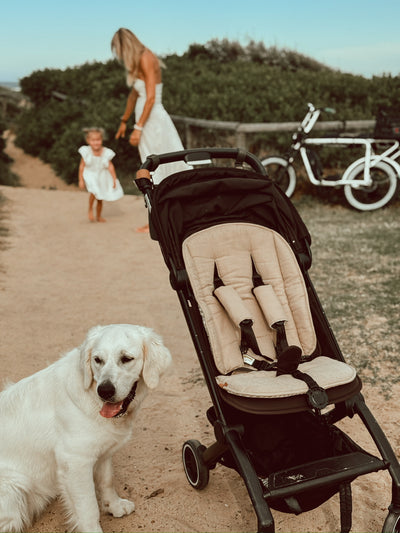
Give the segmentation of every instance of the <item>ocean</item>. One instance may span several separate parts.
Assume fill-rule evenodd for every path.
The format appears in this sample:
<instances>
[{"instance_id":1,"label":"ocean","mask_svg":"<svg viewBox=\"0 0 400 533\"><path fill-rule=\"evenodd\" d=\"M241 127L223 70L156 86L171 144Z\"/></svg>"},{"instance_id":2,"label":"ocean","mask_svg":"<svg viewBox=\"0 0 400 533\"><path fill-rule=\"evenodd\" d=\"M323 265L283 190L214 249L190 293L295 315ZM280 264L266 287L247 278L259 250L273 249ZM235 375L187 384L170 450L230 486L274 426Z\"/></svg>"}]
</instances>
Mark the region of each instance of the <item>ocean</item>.
<instances>
[{"instance_id":1,"label":"ocean","mask_svg":"<svg viewBox=\"0 0 400 533\"><path fill-rule=\"evenodd\" d=\"M0 81L0 87L2 87L13 90L18 91L20 91L20 87L18 82L6 82Z\"/></svg>"}]
</instances>

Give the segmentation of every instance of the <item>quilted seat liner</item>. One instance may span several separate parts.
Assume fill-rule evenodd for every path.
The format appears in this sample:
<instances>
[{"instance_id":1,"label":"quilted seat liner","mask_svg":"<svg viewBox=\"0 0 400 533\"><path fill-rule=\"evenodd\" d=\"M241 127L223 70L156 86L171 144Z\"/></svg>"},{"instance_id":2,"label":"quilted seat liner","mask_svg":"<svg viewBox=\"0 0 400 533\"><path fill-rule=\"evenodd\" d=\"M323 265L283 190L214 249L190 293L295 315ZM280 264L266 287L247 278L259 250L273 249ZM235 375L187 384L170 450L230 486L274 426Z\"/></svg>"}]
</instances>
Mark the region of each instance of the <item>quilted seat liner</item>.
<instances>
[{"instance_id":1,"label":"quilted seat liner","mask_svg":"<svg viewBox=\"0 0 400 533\"><path fill-rule=\"evenodd\" d=\"M261 308L268 307L268 301L258 302L252 291L254 287L252 260L265 285L271 286L286 319L285 327L289 344L300 346L304 355L312 355L316 347L316 337L312 320L305 283L294 253L284 238L274 230L251 223L227 223L208 228L191 235L183 243L183 257L194 294L204 321L217 369L222 374L216 377L218 384L226 391L234 395L256 398L282 398L307 392L307 384L289 375L276 376L276 371L245 371L243 358L240 348L240 331L214 294L214 284L215 264L219 277L225 286L232 287L239 296L253 322L253 328L261 353L276 360L275 348L276 334L270 326ZM353 381L356 377L355 369L345 363L326 357L317 357L311 361L300 365L300 369L314 378L320 386L327 388L339 386ZM250 351L249 355L261 359Z\"/></svg>"}]
</instances>

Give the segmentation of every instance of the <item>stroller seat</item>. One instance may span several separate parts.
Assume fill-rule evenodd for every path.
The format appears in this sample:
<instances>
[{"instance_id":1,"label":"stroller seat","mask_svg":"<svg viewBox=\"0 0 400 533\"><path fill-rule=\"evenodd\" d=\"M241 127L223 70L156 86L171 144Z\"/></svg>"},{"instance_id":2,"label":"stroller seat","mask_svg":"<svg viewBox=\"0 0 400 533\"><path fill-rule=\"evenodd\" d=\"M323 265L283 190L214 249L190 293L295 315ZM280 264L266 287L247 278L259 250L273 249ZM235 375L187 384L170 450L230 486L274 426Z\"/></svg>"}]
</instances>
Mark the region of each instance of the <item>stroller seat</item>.
<instances>
[{"instance_id":1,"label":"stroller seat","mask_svg":"<svg viewBox=\"0 0 400 533\"><path fill-rule=\"evenodd\" d=\"M319 352L303 276L293 251L285 239L274 230L256 224L239 222L220 224L200 231L187 237L183 243L183 257L193 291L203 317L217 368L220 373L214 377L224 393L224 398L227 403L250 412L260 412L272 414L300 411L311 408L308 400L309 386L306 381L296 378L290 373L277 374L276 365L277 359L278 332L274 324L282 324L288 347L299 347L298 353L303 356L298 367L300 371L310 377L327 394L326 403L333 403L351 396L360 390L361 384L354 368L343 362L325 356ZM243 342L244 329L248 331L251 323L250 335L254 334L253 345L249 348L249 342ZM249 364L253 359L258 369ZM240 327L244 322L247 328Z\"/></svg>"}]
</instances>

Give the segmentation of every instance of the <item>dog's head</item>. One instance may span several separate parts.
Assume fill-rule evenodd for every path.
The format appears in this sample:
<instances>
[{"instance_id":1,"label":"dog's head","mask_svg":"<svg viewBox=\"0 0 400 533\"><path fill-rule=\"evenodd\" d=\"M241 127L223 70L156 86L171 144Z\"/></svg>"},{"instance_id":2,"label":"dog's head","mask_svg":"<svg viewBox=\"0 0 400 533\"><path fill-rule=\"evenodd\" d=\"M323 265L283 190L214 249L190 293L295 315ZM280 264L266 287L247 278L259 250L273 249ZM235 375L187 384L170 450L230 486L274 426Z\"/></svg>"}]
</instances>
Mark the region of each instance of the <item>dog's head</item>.
<instances>
[{"instance_id":1,"label":"dog's head","mask_svg":"<svg viewBox=\"0 0 400 533\"><path fill-rule=\"evenodd\" d=\"M148 388L153 389L158 385L159 379L171 362L171 356L169 350L164 346L161 338L152 330L146 327L123 324L115 324L104 326L96 326L89 331L85 340L80 349L81 353L81 365L83 373L84 387L87 391L95 381L97 396L104 402L100 414L107 418L119 416L127 410L134 396L138 382L142 380Z\"/></svg>"}]
</instances>

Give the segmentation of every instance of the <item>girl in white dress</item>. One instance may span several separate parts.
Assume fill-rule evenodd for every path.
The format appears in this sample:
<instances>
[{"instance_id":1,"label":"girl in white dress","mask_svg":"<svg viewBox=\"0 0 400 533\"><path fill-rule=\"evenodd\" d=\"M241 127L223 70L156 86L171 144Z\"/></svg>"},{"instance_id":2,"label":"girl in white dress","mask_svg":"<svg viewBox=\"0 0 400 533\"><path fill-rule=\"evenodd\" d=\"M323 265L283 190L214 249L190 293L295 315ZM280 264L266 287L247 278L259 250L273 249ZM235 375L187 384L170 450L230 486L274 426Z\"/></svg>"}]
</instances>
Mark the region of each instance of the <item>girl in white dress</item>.
<instances>
[{"instance_id":1,"label":"girl in white dress","mask_svg":"<svg viewBox=\"0 0 400 533\"><path fill-rule=\"evenodd\" d=\"M110 201L114 201L123 197L123 190L117 178L115 168L111 160L115 155L115 151L103 146L103 129L94 127L86 129L86 141L88 145L81 146L78 151L82 155L79 168L79 188L86 189L90 193L89 200L89 220L94 221L93 207L95 200L97 200L96 213L96 221L105 223L105 219L101 216L103 204L103 200Z\"/></svg>"},{"instance_id":2,"label":"girl in white dress","mask_svg":"<svg viewBox=\"0 0 400 533\"><path fill-rule=\"evenodd\" d=\"M170 117L162 104L162 80L160 62L156 55L143 45L131 31L121 27L114 35L111 43L111 47L114 54L125 66L127 75L127 83L131 90L128 97L125 111L122 115L116 138L124 137L126 132L126 123L134 110L136 123L129 139L130 144L138 147L140 157L142 162L150 155L184 150L178 133ZM151 177L156 185L163 179L173 173L190 168L187 164L182 161L159 166ZM142 232L148 232L148 225L136 230Z\"/></svg>"}]
</instances>

